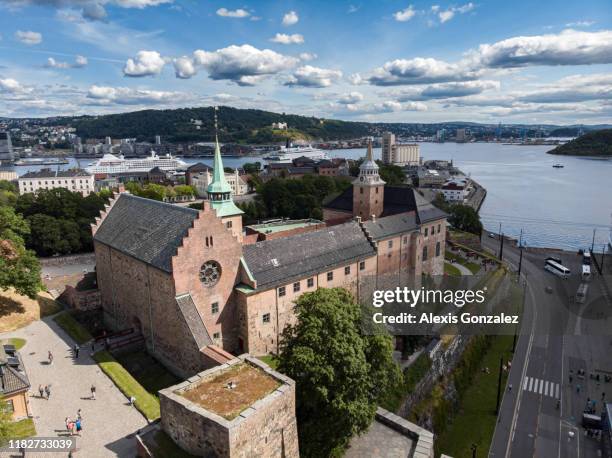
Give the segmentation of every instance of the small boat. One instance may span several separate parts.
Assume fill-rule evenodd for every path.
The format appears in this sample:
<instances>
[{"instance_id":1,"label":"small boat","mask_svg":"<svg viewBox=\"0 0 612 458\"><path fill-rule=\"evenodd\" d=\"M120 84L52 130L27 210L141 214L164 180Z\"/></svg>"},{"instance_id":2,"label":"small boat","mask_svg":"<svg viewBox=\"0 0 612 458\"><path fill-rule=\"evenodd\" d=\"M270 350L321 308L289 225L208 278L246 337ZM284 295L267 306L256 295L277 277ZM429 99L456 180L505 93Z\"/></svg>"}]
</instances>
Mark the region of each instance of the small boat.
<instances>
[{"instance_id":1,"label":"small boat","mask_svg":"<svg viewBox=\"0 0 612 458\"><path fill-rule=\"evenodd\" d=\"M554 168L564 168L564 165L560 163L556 163L551 166Z\"/></svg>"}]
</instances>

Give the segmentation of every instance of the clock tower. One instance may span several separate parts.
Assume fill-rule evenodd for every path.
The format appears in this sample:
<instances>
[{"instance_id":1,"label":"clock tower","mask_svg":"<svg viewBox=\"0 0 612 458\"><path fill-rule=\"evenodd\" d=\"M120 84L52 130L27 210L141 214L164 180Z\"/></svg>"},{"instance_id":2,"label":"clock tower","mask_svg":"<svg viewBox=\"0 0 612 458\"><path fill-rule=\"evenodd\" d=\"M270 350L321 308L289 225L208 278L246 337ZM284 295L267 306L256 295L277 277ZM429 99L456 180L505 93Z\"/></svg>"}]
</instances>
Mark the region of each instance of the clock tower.
<instances>
[{"instance_id":1,"label":"clock tower","mask_svg":"<svg viewBox=\"0 0 612 458\"><path fill-rule=\"evenodd\" d=\"M383 211L384 195L384 188L385 182L380 178L379 171L379 167L373 159L372 148L372 140L368 139L367 156L365 160L360 166L358 177L353 182L353 216L360 216L363 221L368 220L373 217L380 217Z\"/></svg>"}]
</instances>

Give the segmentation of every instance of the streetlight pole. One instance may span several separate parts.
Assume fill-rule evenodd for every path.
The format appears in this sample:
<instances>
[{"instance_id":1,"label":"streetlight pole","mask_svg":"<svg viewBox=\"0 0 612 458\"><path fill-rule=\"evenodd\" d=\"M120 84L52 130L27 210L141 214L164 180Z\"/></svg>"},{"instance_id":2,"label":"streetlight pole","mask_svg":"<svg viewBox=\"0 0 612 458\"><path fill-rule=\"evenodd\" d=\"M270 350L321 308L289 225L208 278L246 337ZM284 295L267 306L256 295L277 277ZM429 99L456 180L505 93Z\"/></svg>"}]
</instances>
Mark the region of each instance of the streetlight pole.
<instances>
[{"instance_id":1,"label":"streetlight pole","mask_svg":"<svg viewBox=\"0 0 612 458\"><path fill-rule=\"evenodd\" d=\"M594 228L593 231L593 236L592 241L591 252L593 252L594 248L595 239L596 233L596 228Z\"/></svg>"},{"instance_id":2,"label":"streetlight pole","mask_svg":"<svg viewBox=\"0 0 612 458\"><path fill-rule=\"evenodd\" d=\"M518 276L520 282L520 280L521 271L522 265L523 250L522 241L522 237L523 229L521 229L519 243L519 251L520 255L519 259Z\"/></svg>"},{"instance_id":3,"label":"streetlight pole","mask_svg":"<svg viewBox=\"0 0 612 458\"><path fill-rule=\"evenodd\" d=\"M497 400L496 403L496 415L500 414L499 413L500 402L501 394L502 374L503 366L503 357L500 357L500 362L498 380Z\"/></svg>"}]
</instances>

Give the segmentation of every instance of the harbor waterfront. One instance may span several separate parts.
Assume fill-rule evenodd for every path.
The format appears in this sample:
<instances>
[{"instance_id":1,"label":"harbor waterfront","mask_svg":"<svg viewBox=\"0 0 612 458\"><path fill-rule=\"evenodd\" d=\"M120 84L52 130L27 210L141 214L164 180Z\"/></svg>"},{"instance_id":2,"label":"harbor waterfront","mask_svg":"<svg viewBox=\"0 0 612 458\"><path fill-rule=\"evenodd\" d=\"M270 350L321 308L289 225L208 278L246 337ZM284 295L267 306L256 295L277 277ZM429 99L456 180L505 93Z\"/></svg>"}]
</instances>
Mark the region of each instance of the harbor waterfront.
<instances>
[{"instance_id":1,"label":"harbor waterfront","mask_svg":"<svg viewBox=\"0 0 612 458\"><path fill-rule=\"evenodd\" d=\"M612 158L598 158L565 156L561 159L564 168L553 168L553 164L560 162L560 157L545 154L552 147L544 145L523 146L494 143L421 143L421 155L425 160L432 159L453 160L455 165L468 174L487 190L487 196L480 210L482 221L487 231L498 233L500 224L503 234L517 239L523 228L523 242L532 247L547 247L574 250L591 247L595 229L595 251L600 252L607 241L611 223L612 203ZM327 151L328 156L355 159L365 156L365 149L339 149ZM261 157L224 157L225 166L234 168L248 162L267 162ZM85 167L96 159L79 159L69 158L69 163L60 165L61 170L77 166ZM19 175L50 166L23 166L14 168ZM213 158L184 158L189 165L199 162L212 166ZM374 159L380 159L382 150L374 148Z\"/></svg>"}]
</instances>

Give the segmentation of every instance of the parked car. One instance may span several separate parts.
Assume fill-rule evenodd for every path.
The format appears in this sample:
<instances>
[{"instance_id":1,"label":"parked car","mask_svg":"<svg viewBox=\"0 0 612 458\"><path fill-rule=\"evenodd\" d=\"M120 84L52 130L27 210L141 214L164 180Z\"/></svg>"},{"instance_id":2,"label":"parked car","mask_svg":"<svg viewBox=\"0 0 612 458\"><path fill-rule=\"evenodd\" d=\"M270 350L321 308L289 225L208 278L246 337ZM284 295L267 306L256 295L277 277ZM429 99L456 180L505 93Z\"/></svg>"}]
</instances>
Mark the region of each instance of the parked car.
<instances>
[{"instance_id":1,"label":"parked car","mask_svg":"<svg viewBox=\"0 0 612 458\"><path fill-rule=\"evenodd\" d=\"M559 264L563 264L561 258L553 256L550 256L546 258L545 261L553 261Z\"/></svg>"}]
</instances>

